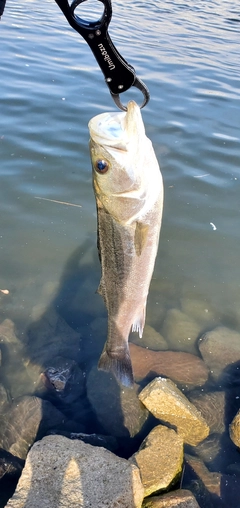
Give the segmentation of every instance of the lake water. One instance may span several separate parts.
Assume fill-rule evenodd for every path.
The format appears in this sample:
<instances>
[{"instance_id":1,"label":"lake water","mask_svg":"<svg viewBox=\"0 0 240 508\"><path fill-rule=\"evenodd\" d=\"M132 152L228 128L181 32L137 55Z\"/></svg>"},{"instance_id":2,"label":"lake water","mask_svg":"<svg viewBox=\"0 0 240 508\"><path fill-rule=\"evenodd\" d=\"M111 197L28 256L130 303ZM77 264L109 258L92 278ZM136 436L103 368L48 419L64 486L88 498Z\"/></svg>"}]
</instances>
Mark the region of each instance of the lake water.
<instances>
[{"instance_id":1,"label":"lake water","mask_svg":"<svg viewBox=\"0 0 240 508\"><path fill-rule=\"evenodd\" d=\"M99 113L116 109L97 64L87 44L70 26L53 0L16 2L8 0L0 24L1 56L0 62L1 88L0 126L0 289L8 290L9 294L0 293L0 320L12 319L21 338L26 330L55 301L62 315L70 325L77 329L94 343L90 326L93 321L106 315L102 300L95 293L101 273L96 250L96 213L91 181L91 167L88 148L88 120ZM236 1L222 0L200 2L173 0L144 2L140 0L113 0L113 17L109 31L117 48L126 60L135 67L137 74L149 87L151 99L143 111L146 132L152 140L164 179L165 203L159 250L148 302L147 322L161 332L164 314L171 308L184 309L184 301L194 300L211 312L215 326L222 324L239 331L240 323L240 229L239 225L240 205L240 119L239 6ZM78 269L77 279L73 278L74 266ZM94 20L95 7L93 0L91 4Z\"/></svg>"}]
</instances>

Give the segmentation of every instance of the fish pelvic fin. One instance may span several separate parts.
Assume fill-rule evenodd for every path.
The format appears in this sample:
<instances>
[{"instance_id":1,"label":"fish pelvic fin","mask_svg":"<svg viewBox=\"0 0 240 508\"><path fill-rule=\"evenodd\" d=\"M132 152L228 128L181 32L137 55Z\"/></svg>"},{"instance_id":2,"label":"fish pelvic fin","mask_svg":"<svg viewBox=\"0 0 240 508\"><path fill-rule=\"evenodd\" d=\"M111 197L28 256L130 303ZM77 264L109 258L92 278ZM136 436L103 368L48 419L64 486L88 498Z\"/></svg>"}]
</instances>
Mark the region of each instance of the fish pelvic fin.
<instances>
[{"instance_id":1,"label":"fish pelvic fin","mask_svg":"<svg viewBox=\"0 0 240 508\"><path fill-rule=\"evenodd\" d=\"M113 373L117 380L123 385L128 387L134 385L134 380L133 376L132 365L128 345L127 343L125 348L121 348L110 350L104 349L100 357L98 364L98 369L107 372Z\"/></svg>"},{"instance_id":2,"label":"fish pelvic fin","mask_svg":"<svg viewBox=\"0 0 240 508\"><path fill-rule=\"evenodd\" d=\"M144 306L140 314L137 316L132 325L132 332L136 332L138 333L140 338L142 338L144 326L145 325L146 307L147 306Z\"/></svg>"}]
</instances>

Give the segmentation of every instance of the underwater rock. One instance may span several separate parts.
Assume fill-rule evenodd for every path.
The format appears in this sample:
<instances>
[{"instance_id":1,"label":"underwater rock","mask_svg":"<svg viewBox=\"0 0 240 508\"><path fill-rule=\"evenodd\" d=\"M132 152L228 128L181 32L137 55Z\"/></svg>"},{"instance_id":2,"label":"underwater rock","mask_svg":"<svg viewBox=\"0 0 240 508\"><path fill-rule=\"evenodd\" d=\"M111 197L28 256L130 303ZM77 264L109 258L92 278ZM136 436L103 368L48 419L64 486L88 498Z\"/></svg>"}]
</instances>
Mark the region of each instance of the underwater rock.
<instances>
[{"instance_id":1,"label":"underwater rock","mask_svg":"<svg viewBox=\"0 0 240 508\"><path fill-rule=\"evenodd\" d=\"M187 387L203 386L208 378L208 370L203 362L200 358L189 353L185 353L168 351L152 351L130 343L129 345L134 375L134 379L138 382L147 377L148 381L159 375L168 377L178 384Z\"/></svg>"},{"instance_id":2,"label":"underwater rock","mask_svg":"<svg viewBox=\"0 0 240 508\"><path fill-rule=\"evenodd\" d=\"M79 441L73 441L61 436L48 436L34 444L28 455L24 469L14 494L5 508L18 508L26 506L33 508L45 507L58 508L75 507L82 508L95 507L104 508L116 506L123 508L141 508L143 497L143 489L138 468L125 459L118 457L107 450L89 445Z\"/></svg>"},{"instance_id":3,"label":"underwater rock","mask_svg":"<svg viewBox=\"0 0 240 508\"><path fill-rule=\"evenodd\" d=\"M171 485L173 485L178 481L182 471L183 461L183 439L172 429L170 429L162 425L158 425L152 430L142 443L139 449L129 460L132 463L136 464L140 471L141 478L144 488L144 497L148 496L155 492L166 489Z\"/></svg>"},{"instance_id":4,"label":"underwater rock","mask_svg":"<svg viewBox=\"0 0 240 508\"><path fill-rule=\"evenodd\" d=\"M186 296L186 297L181 298L181 309L185 314L189 316L197 322L201 327L201 328L212 327L218 323L219 315L212 309L211 304L203 299L198 299L191 297Z\"/></svg>"},{"instance_id":5,"label":"underwater rock","mask_svg":"<svg viewBox=\"0 0 240 508\"><path fill-rule=\"evenodd\" d=\"M8 477L8 479L12 478L16 479L20 477L22 470L24 466L24 460L21 459L13 455L5 450L1 448L0 449L0 480L4 477Z\"/></svg>"},{"instance_id":6,"label":"underwater rock","mask_svg":"<svg viewBox=\"0 0 240 508\"><path fill-rule=\"evenodd\" d=\"M5 386L13 399L14 398L34 390L32 381L28 374L24 364L24 348L22 343L18 338L15 332L15 324L9 319L5 319L0 325L0 342L2 358L2 364L1 371L4 381Z\"/></svg>"},{"instance_id":7,"label":"underwater rock","mask_svg":"<svg viewBox=\"0 0 240 508\"><path fill-rule=\"evenodd\" d=\"M87 395L92 407L96 414L98 420L107 434L117 437L133 437L139 433L148 417L148 411L138 399L139 386L135 384L132 388L120 386L113 375L99 370L94 366L90 372L87 381Z\"/></svg>"},{"instance_id":8,"label":"underwater rock","mask_svg":"<svg viewBox=\"0 0 240 508\"><path fill-rule=\"evenodd\" d=\"M193 488L195 494L201 506L207 507L230 508L239 508L240 486L239 477L232 475L222 474L215 472L210 472L204 464L199 458L193 457L188 454L185 455L186 470L186 474L188 477L192 476L192 481L190 484Z\"/></svg>"},{"instance_id":9,"label":"underwater rock","mask_svg":"<svg viewBox=\"0 0 240 508\"><path fill-rule=\"evenodd\" d=\"M226 397L225 392L221 391L216 391L214 392L205 393L197 392L199 393L194 392L189 394L189 399L192 404L199 410L206 421L210 428L212 433L223 433L226 428L225 417L226 401Z\"/></svg>"},{"instance_id":10,"label":"underwater rock","mask_svg":"<svg viewBox=\"0 0 240 508\"><path fill-rule=\"evenodd\" d=\"M198 503L193 495L189 490L183 489L179 489L172 492L169 492L160 496L154 496L148 499L144 500L142 508L200 508Z\"/></svg>"},{"instance_id":11,"label":"underwater rock","mask_svg":"<svg viewBox=\"0 0 240 508\"><path fill-rule=\"evenodd\" d=\"M37 437L42 437L50 428L64 423L64 415L54 407L50 402L42 400L34 396L24 396L18 399L17 399L11 404L6 404L2 409L0 416L0 447L20 458L25 459L29 449Z\"/></svg>"},{"instance_id":12,"label":"underwater rock","mask_svg":"<svg viewBox=\"0 0 240 508\"><path fill-rule=\"evenodd\" d=\"M3 405L5 405L8 401L8 397L7 392L4 386L0 383L0 412L1 414L1 409Z\"/></svg>"},{"instance_id":13,"label":"underwater rock","mask_svg":"<svg viewBox=\"0 0 240 508\"><path fill-rule=\"evenodd\" d=\"M206 364L209 368L212 376L215 381L223 384L236 382L240 385L240 335L239 333L225 327L218 327L213 330L203 334L199 340L199 348L202 356Z\"/></svg>"},{"instance_id":14,"label":"underwater rock","mask_svg":"<svg viewBox=\"0 0 240 508\"><path fill-rule=\"evenodd\" d=\"M79 363L81 358L81 339L80 334L73 330L59 314L51 307L39 321L32 323L28 330L25 349L27 354L30 359L30 363L38 365L45 368L51 359L57 356L73 360Z\"/></svg>"},{"instance_id":15,"label":"underwater rock","mask_svg":"<svg viewBox=\"0 0 240 508\"><path fill-rule=\"evenodd\" d=\"M193 319L178 309L170 309L167 313L165 318L163 324L161 331L163 335L166 339L169 345L169 349L196 354L198 353L197 344L197 340L202 329L200 325Z\"/></svg>"},{"instance_id":16,"label":"underwater rock","mask_svg":"<svg viewBox=\"0 0 240 508\"><path fill-rule=\"evenodd\" d=\"M206 466L212 470L217 469L218 472L225 472L230 462L234 463L239 463L239 454L236 448L227 433L221 434L214 433L208 436L207 438L194 448L194 453L201 459L202 459Z\"/></svg>"},{"instance_id":17,"label":"underwater rock","mask_svg":"<svg viewBox=\"0 0 240 508\"><path fill-rule=\"evenodd\" d=\"M157 351L163 351L168 349L169 348L167 343L163 336L159 333L152 327L151 326L146 324L143 331L143 335L141 339L138 333L134 333L132 332L129 337L130 342L145 348L149 348L150 350Z\"/></svg>"},{"instance_id":18,"label":"underwater rock","mask_svg":"<svg viewBox=\"0 0 240 508\"><path fill-rule=\"evenodd\" d=\"M209 427L199 411L195 408L170 379L168 379L157 377L140 392L139 398L142 402L154 416L162 421L175 427L178 433L183 439L185 443L195 446L209 435Z\"/></svg>"},{"instance_id":19,"label":"underwater rock","mask_svg":"<svg viewBox=\"0 0 240 508\"><path fill-rule=\"evenodd\" d=\"M61 430L57 432L52 432L49 434L53 435L55 434L64 436L68 438L69 439L75 440L80 440L87 444L89 444L93 446L103 447L110 451L116 451L119 446L117 440L117 439L112 436L107 436L99 434L94 433L92 434L88 434L81 432L73 432L61 431Z\"/></svg>"},{"instance_id":20,"label":"underwater rock","mask_svg":"<svg viewBox=\"0 0 240 508\"><path fill-rule=\"evenodd\" d=\"M236 446L240 448L240 410L239 410L229 427L230 438Z\"/></svg>"},{"instance_id":21,"label":"underwater rock","mask_svg":"<svg viewBox=\"0 0 240 508\"><path fill-rule=\"evenodd\" d=\"M65 403L70 404L80 397L83 393L84 389L84 376L76 361L58 356L49 361L45 371L41 373L40 378L41 383L37 390L41 390L41 384L43 391L49 392L49 396L60 400Z\"/></svg>"}]
</instances>

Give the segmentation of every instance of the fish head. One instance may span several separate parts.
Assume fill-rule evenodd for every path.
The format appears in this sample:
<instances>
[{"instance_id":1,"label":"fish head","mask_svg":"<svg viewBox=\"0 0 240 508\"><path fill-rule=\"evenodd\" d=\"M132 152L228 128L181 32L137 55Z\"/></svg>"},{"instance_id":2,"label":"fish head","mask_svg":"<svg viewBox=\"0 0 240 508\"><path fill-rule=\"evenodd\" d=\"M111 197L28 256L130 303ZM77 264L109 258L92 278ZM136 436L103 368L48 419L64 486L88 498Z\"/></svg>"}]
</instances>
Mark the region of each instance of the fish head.
<instances>
[{"instance_id":1,"label":"fish head","mask_svg":"<svg viewBox=\"0 0 240 508\"><path fill-rule=\"evenodd\" d=\"M142 207L147 194L149 182L149 152L159 173L159 168L153 150L151 142L146 136L140 108L134 101L130 101L127 108L127 112L122 112L104 113L96 116L89 121L90 141L90 149L93 171L93 184L98 204L103 207L119 221L129 221L138 211Z\"/></svg>"}]
</instances>

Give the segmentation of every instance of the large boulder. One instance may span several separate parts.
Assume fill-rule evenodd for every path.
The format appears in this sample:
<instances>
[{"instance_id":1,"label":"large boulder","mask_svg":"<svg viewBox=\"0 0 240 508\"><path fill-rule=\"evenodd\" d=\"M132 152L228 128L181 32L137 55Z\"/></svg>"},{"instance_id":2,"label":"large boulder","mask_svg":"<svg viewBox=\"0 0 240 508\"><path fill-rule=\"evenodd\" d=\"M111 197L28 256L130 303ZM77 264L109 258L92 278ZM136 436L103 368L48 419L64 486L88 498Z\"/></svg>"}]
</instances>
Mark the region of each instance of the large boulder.
<instances>
[{"instance_id":1,"label":"large boulder","mask_svg":"<svg viewBox=\"0 0 240 508\"><path fill-rule=\"evenodd\" d=\"M168 377L178 384L182 386L191 388L204 385L208 378L209 372L203 361L198 357L189 353L168 351L152 351L133 344L129 344L134 376L136 382L140 381L144 379L150 380L157 376L164 376Z\"/></svg>"},{"instance_id":2,"label":"large boulder","mask_svg":"<svg viewBox=\"0 0 240 508\"><path fill-rule=\"evenodd\" d=\"M170 379L158 377L156 378L143 389L139 395L141 401L155 417L177 429L178 434L181 435L185 443L193 445L196 445L208 436L209 432L209 427L199 411L195 408Z\"/></svg>"},{"instance_id":3,"label":"large boulder","mask_svg":"<svg viewBox=\"0 0 240 508\"><path fill-rule=\"evenodd\" d=\"M42 507L61 508L77 507L82 508L96 507L101 508L117 507L122 508L141 508L143 499L143 489L138 468L126 460L118 457L107 450L89 445L79 441L73 441L61 436L47 436L33 446L28 455L24 469L14 494L7 504L7 508L16 508L25 507L38 508Z\"/></svg>"},{"instance_id":4,"label":"large boulder","mask_svg":"<svg viewBox=\"0 0 240 508\"><path fill-rule=\"evenodd\" d=\"M206 364L210 370L212 376L215 381L221 384L226 383L232 385L234 381L240 384L240 376L239 372L240 362L240 333L239 333L228 328L220 326L208 332L201 336L199 340L199 348L202 356Z\"/></svg>"},{"instance_id":5,"label":"large boulder","mask_svg":"<svg viewBox=\"0 0 240 508\"><path fill-rule=\"evenodd\" d=\"M133 437L140 432L149 414L147 410L139 400L138 398L139 386L135 384L132 388L123 387L118 383L113 375L99 370L95 366L91 370L87 380L87 394L88 398L100 424L104 429L106 433L118 437Z\"/></svg>"},{"instance_id":6,"label":"large boulder","mask_svg":"<svg viewBox=\"0 0 240 508\"><path fill-rule=\"evenodd\" d=\"M151 495L152 493L167 489L168 488L179 480L182 471L183 461L183 439L172 429L170 429L162 425L158 425L149 434L142 443L140 448L129 460L134 463L139 467L142 481L144 488L144 497Z\"/></svg>"},{"instance_id":7,"label":"large boulder","mask_svg":"<svg viewBox=\"0 0 240 508\"><path fill-rule=\"evenodd\" d=\"M196 321L186 314L178 309L170 309L167 313L161 330L163 335L166 339L169 345L170 349L196 354L198 352L197 347L197 340L199 335L201 331L201 327Z\"/></svg>"}]
</instances>

